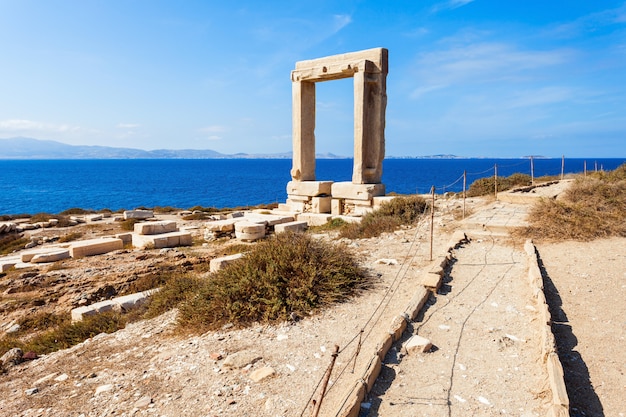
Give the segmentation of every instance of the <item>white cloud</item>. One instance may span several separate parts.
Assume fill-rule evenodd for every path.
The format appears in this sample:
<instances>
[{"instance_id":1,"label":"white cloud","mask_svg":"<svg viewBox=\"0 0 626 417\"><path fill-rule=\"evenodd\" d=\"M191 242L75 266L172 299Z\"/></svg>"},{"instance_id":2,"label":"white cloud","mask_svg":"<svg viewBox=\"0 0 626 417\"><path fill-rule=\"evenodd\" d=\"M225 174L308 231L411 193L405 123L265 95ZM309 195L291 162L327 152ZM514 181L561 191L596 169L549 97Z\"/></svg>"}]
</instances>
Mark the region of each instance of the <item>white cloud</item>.
<instances>
[{"instance_id":1,"label":"white cloud","mask_svg":"<svg viewBox=\"0 0 626 417\"><path fill-rule=\"evenodd\" d=\"M476 0L450 0L435 4L431 9L432 13L437 13L441 11L447 10L451 10L462 7Z\"/></svg>"},{"instance_id":2,"label":"white cloud","mask_svg":"<svg viewBox=\"0 0 626 417\"><path fill-rule=\"evenodd\" d=\"M336 33L352 22L352 17L349 15L334 15L333 18L333 23L334 33Z\"/></svg>"},{"instance_id":3,"label":"white cloud","mask_svg":"<svg viewBox=\"0 0 626 417\"><path fill-rule=\"evenodd\" d=\"M198 129L198 132L203 133L216 133L225 132L229 129L227 127L220 125L210 125L212 126L208 126L201 128Z\"/></svg>"},{"instance_id":4,"label":"white cloud","mask_svg":"<svg viewBox=\"0 0 626 417\"><path fill-rule=\"evenodd\" d=\"M215 141L221 140L223 138L220 136L214 135L210 135L212 136L207 137L208 140Z\"/></svg>"},{"instance_id":5,"label":"white cloud","mask_svg":"<svg viewBox=\"0 0 626 417\"><path fill-rule=\"evenodd\" d=\"M141 126L140 124L130 123L120 123L115 127L123 129L133 129L137 128Z\"/></svg>"},{"instance_id":6,"label":"white cloud","mask_svg":"<svg viewBox=\"0 0 626 417\"><path fill-rule=\"evenodd\" d=\"M521 93L517 93L513 99L508 103L508 107L513 108L539 106L569 101L575 97L574 93L571 89L562 87L546 87L535 90L525 91Z\"/></svg>"},{"instance_id":7,"label":"white cloud","mask_svg":"<svg viewBox=\"0 0 626 417\"><path fill-rule=\"evenodd\" d=\"M421 80L421 84L412 90L411 98L418 98L430 92L458 85L472 85L502 81L512 82L525 80L532 76L532 70L537 70L565 63L571 58L572 52L568 50L558 50L538 51L517 49L514 45L503 43L491 43L485 42L458 46L445 50L430 52L423 54L419 57L415 66L418 70L417 78Z\"/></svg>"},{"instance_id":8,"label":"white cloud","mask_svg":"<svg viewBox=\"0 0 626 417\"><path fill-rule=\"evenodd\" d=\"M81 127L64 124L56 124L20 119L11 119L0 121L0 130L8 132L41 132L60 133L77 132L81 130Z\"/></svg>"}]
</instances>

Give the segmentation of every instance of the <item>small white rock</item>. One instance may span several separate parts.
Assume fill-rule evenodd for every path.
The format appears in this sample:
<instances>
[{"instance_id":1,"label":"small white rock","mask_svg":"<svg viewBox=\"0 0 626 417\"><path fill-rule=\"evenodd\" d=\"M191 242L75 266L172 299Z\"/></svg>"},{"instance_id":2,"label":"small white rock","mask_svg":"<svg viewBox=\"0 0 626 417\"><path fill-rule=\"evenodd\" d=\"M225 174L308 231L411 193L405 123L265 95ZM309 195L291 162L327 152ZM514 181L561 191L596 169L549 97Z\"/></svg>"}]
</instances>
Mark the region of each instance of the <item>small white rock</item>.
<instances>
[{"instance_id":1,"label":"small white rock","mask_svg":"<svg viewBox=\"0 0 626 417\"><path fill-rule=\"evenodd\" d=\"M95 393L95 395L97 395L103 392L109 391L113 389L113 385L111 384L106 384L97 387Z\"/></svg>"}]
</instances>

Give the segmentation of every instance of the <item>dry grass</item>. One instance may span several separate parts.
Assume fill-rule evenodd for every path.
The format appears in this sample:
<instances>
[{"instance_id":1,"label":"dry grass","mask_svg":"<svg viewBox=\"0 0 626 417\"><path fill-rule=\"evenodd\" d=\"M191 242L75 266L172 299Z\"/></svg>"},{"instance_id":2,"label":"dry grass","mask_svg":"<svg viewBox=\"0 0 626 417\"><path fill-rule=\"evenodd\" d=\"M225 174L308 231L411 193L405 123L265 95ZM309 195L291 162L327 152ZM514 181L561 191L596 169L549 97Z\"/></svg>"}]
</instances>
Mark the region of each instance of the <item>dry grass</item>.
<instances>
[{"instance_id":1,"label":"dry grass","mask_svg":"<svg viewBox=\"0 0 626 417\"><path fill-rule=\"evenodd\" d=\"M426 200L419 196L409 196L407 197L398 197L388 202L383 203L380 208L363 216L361 223L352 223L344 225L340 230L340 237L352 239L376 237L385 232L391 232L403 225L412 224L424 214L427 206Z\"/></svg>"},{"instance_id":2,"label":"dry grass","mask_svg":"<svg viewBox=\"0 0 626 417\"><path fill-rule=\"evenodd\" d=\"M614 236L626 236L626 163L613 171L597 173L586 178L580 176L565 193L562 199L556 200L543 200L534 207L529 217L531 225L520 232L523 236L537 239L560 240L569 239L587 241L598 238Z\"/></svg>"},{"instance_id":3,"label":"dry grass","mask_svg":"<svg viewBox=\"0 0 626 417\"><path fill-rule=\"evenodd\" d=\"M471 197L482 196L491 194L495 194L496 177L492 176L479 179L473 182L467 191L466 196ZM511 189L512 188L522 186L530 186L532 182L531 176L524 174L517 173L507 177L497 177L497 188L499 192Z\"/></svg>"}]
</instances>

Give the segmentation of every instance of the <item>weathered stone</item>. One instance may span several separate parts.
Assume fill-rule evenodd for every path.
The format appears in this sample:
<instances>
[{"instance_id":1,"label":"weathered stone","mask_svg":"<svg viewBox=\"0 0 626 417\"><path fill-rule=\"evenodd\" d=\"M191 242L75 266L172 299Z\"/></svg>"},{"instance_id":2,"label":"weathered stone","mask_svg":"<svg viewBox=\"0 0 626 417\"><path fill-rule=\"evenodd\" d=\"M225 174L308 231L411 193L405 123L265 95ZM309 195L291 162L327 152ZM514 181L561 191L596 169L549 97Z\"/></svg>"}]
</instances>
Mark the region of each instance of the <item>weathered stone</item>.
<instances>
[{"instance_id":1,"label":"weathered stone","mask_svg":"<svg viewBox=\"0 0 626 417\"><path fill-rule=\"evenodd\" d=\"M167 233L178 231L177 224L175 221L156 221L152 222L135 223L134 227L134 233L142 235L151 235Z\"/></svg>"},{"instance_id":2,"label":"weathered stone","mask_svg":"<svg viewBox=\"0 0 626 417\"><path fill-rule=\"evenodd\" d=\"M3 273L8 271L12 268L16 266L16 264L20 263L21 261L20 257L3 257L5 258L0 258L0 273Z\"/></svg>"},{"instance_id":3,"label":"weathered stone","mask_svg":"<svg viewBox=\"0 0 626 417\"><path fill-rule=\"evenodd\" d=\"M128 232L126 233L120 233L115 235L114 237L118 239L121 239L124 245L131 244L132 242L132 233Z\"/></svg>"},{"instance_id":4,"label":"weathered stone","mask_svg":"<svg viewBox=\"0 0 626 417\"><path fill-rule=\"evenodd\" d=\"M39 392L39 389L36 387L28 389L25 390L25 394L31 396L29 395L33 395Z\"/></svg>"},{"instance_id":5,"label":"weathered stone","mask_svg":"<svg viewBox=\"0 0 626 417\"><path fill-rule=\"evenodd\" d=\"M3 355L0 359L0 365L3 367L13 366L18 364L22 362L23 355L23 351L19 348L12 348Z\"/></svg>"},{"instance_id":6,"label":"weathered stone","mask_svg":"<svg viewBox=\"0 0 626 417\"><path fill-rule=\"evenodd\" d=\"M54 381L58 382L62 382L67 380L69 377L66 373L60 375L55 378L54 377Z\"/></svg>"},{"instance_id":7,"label":"weathered stone","mask_svg":"<svg viewBox=\"0 0 626 417\"><path fill-rule=\"evenodd\" d=\"M301 232L305 231L308 227L308 223L305 221L295 221L281 224L275 226L275 233L280 233L288 231L293 232Z\"/></svg>"},{"instance_id":8,"label":"weathered stone","mask_svg":"<svg viewBox=\"0 0 626 417\"><path fill-rule=\"evenodd\" d=\"M311 197L311 211L314 213L331 213L331 205L332 197L328 196L324 197Z\"/></svg>"},{"instance_id":9,"label":"weathered stone","mask_svg":"<svg viewBox=\"0 0 626 417\"><path fill-rule=\"evenodd\" d=\"M144 396L135 402L134 407L139 409L146 408L152 403L152 398L149 396Z\"/></svg>"},{"instance_id":10,"label":"weathered stone","mask_svg":"<svg viewBox=\"0 0 626 417\"><path fill-rule=\"evenodd\" d=\"M260 382L260 381L276 374L275 370L271 367L262 367L264 368L257 369L251 372L249 376L250 379L254 382Z\"/></svg>"},{"instance_id":11,"label":"weathered stone","mask_svg":"<svg viewBox=\"0 0 626 417\"><path fill-rule=\"evenodd\" d=\"M332 198L331 205L331 214L336 215L342 215L344 212L344 200L342 199L336 198Z\"/></svg>"},{"instance_id":12,"label":"weathered stone","mask_svg":"<svg viewBox=\"0 0 626 417\"><path fill-rule=\"evenodd\" d=\"M206 229L211 232L234 232L234 225L238 222L243 221L243 216L240 217L222 220L213 221L205 223Z\"/></svg>"},{"instance_id":13,"label":"weathered stone","mask_svg":"<svg viewBox=\"0 0 626 417\"><path fill-rule=\"evenodd\" d=\"M259 355L253 352L247 351L240 351L229 355L226 357L222 365L224 368L231 369L240 369L250 364L253 364L262 358Z\"/></svg>"},{"instance_id":14,"label":"weathered stone","mask_svg":"<svg viewBox=\"0 0 626 417\"><path fill-rule=\"evenodd\" d=\"M92 222L99 221L103 220L104 216L101 214L94 214L96 215L91 215L87 216L87 221Z\"/></svg>"},{"instance_id":15,"label":"weathered stone","mask_svg":"<svg viewBox=\"0 0 626 417\"><path fill-rule=\"evenodd\" d=\"M385 185L380 183L364 184L356 184L348 182L336 182L332 184L332 197L337 198L355 200L366 200L371 201L376 196L383 196L385 193Z\"/></svg>"},{"instance_id":16,"label":"weathered stone","mask_svg":"<svg viewBox=\"0 0 626 417\"><path fill-rule=\"evenodd\" d=\"M100 239L93 239L76 242L70 246L70 255L72 258L76 258L107 253L116 250L123 249L123 243L121 239L111 238L102 238Z\"/></svg>"},{"instance_id":17,"label":"weathered stone","mask_svg":"<svg viewBox=\"0 0 626 417\"><path fill-rule=\"evenodd\" d=\"M57 372L53 372L53 373L47 375L35 381L32 385L36 386L41 385L51 380L57 376L58 374Z\"/></svg>"},{"instance_id":18,"label":"weathered stone","mask_svg":"<svg viewBox=\"0 0 626 417\"><path fill-rule=\"evenodd\" d=\"M38 254L32 257L30 261L32 263L41 263L54 262L65 259L70 258L70 253L69 249L57 249L57 250L45 253Z\"/></svg>"},{"instance_id":19,"label":"weathered stone","mask_svg":"<svg viewBox=\"0 0 626 417\"><path fill-rule=\"evenodd\" d=\"M424 353L429 351L432 347L432 343L428 339L418 335L412 335L408 340L405 345L406 352L410 355L420 353Z\"/></svg>"},{"instance_id":20,"label":"weathered stone","mask_svg":"<svg viewBox=\"0 0 626 417\"><path fill-rule=\"evenodd\" d=\"M245 256L241 253L230 255L222 257L212 259L210 262L210 272L216 272L223 268L229 264Z\"/></svg>"},{"instance_id":21,"label":"weathered stone","mask_svg":"<svg viewBox=\"0 0 626 417\"><path fill-rule=\"evenodd\" d=\"M113 385L111 384L104 384L106 385L101 385L97 387L95 391L95 395L98 395L104 392L105 392L109 391L113 389Z\"/></svg>"},{"instance_id":22,"label":"weathered stone","mask_svg":"<svg viewBox=\"0 0 626 417\"><path fill-rule=\"evenodd\" d=\"M247 221L242 221L235 224L235 235L238 239L251 241L260 239L265 236L265 225L263 224L254 223Z\"/></svg>"},{"instance_id":23,"label":"weathered stone","mask_svg":"<svg viewBox=\"0 0 626 417\"><path fill-rule=\"evenodd\" d=\"M332 181L289 181L287 185L287 194L290 195L304 196L313 197L323 195L331 195L331 189Z\"/></svg>"},{"instance_id":24,"label":"weathered stone","mask_svg":"<svg viewBox=\"0 0 626 417\"><path fill-rule=\"evenodd\" d=\"M112 311L115 307L116 303L111 300L105 300L100 302L95 303L88 306L83 306L75 308L71 310L71 318L72 322L81 321L84 317L108 311Z\"/></svg>"},{"instance_id":25,"label":"weathered stone","mask_svg":"<svg viewBox=\"0 0 626 417\"><path fill-rule=\"evenodd\" d=\"M188 246L192 245L192 238L191 233L184 231L180 231L176 232L172 232L155 235L139 235L133 232L132 239L132 243L135 248L145 248L150 247L156 249L184 246Z\"/></svg>"},{"instance_id":26,"label":"weathered stone","mask_svg":"<svg viewBox=\"0 0 626 417\"><path fill-rule=\"evenodd\" d=\"M127 211L124 211L123 216L124 214L124 219L137 219L141 220L144 219L148 219L154 217L154 214L152 210L131 210Z\"/></svg>"},{"instance_id":27,"label":"weathered stone","mask_svg":"<svg viewBox=\"0 0 626 417\"><path fill-rule=\"evenodd\" d=\"M332 219L333 216L331 214L311 213L301 213L296 216L298 221L306 221L309 226L320 226L325 224Z\"/></svg>"},{"instance_id":28,"label":"weathered stone","mask_svg":"<svg viewBox=\"0 0 626 417\"><path fill-rule=\"evenodd\" d=\"M252 212L249 212L244 215L245 220L254 223L264 224L271 227L281 224L290 222L294 221L294 217L292 216L265 214L256 213Z\"/></svg>"}]
</instances>

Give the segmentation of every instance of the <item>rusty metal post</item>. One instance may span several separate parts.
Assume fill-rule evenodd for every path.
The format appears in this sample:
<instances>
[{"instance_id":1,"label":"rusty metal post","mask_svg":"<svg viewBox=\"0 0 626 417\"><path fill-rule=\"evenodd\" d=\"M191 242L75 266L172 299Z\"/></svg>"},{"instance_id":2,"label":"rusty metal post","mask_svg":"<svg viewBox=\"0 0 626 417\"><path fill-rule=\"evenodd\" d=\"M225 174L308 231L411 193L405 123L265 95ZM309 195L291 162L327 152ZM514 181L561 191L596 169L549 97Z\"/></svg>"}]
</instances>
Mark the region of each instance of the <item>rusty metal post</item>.
<instances>
[{"instance_id":1,"label":"rusty metal post","mask_svg":"<svg viewBox=\"0 0 626 417\"><path fill-rule=\"evenodd\" d=\"M339 352L339 346L335 344L335 348L332 357L331 362L328 368L324 377L320 394L318 402L314 402L314 406L312 412L311 417L317 417L319 413L321 406L326 390L332 371L334 364Z\"/></svg>"}]
</instances>

